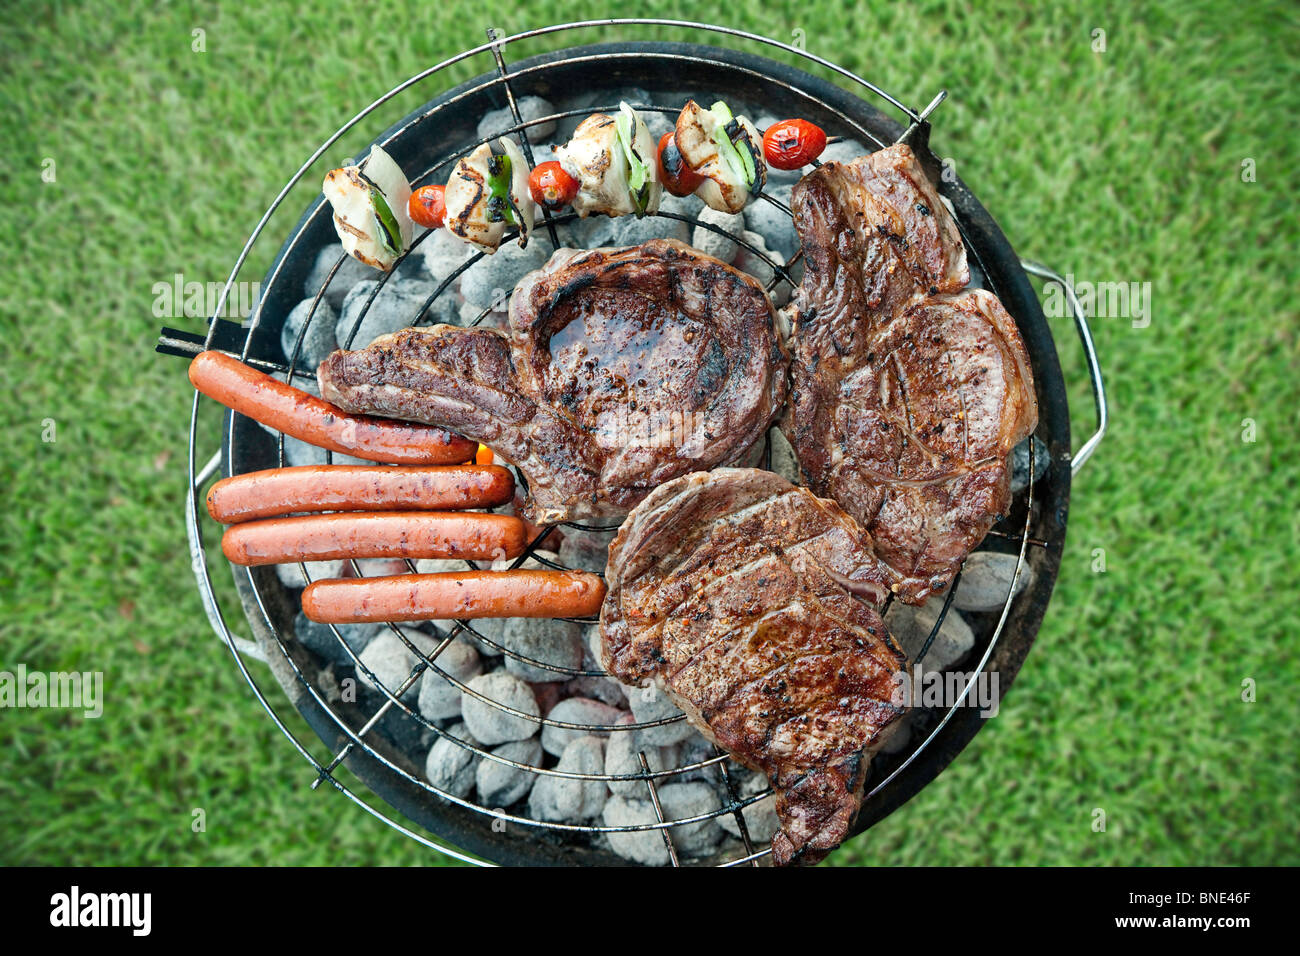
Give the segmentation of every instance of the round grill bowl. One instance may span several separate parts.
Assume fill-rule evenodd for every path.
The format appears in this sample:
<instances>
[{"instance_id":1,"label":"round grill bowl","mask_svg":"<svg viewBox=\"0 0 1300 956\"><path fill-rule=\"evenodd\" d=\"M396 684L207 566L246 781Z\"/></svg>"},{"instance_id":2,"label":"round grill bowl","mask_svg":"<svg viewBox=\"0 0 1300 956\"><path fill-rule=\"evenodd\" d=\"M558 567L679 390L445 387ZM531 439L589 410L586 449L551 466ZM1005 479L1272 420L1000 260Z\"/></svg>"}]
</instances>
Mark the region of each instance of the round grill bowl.
<instances>
[{"instance_id":1,"label":"round grill bowl","mask_svg":"<svg viewBox=\"0 0 1300 956\"><path fill-rule=\"evenodd\" d=\"M1039 404L1038 438L1046 445L1052 465L1023 491L980 549L1016 553L1033 572L1032 583L996 612L965 615L977 642L959 669L995 671L1004 695L1027 655L1044 615L1058 571L1065 534L1071 475L1070 427L1065 389L1050 329L1021 262L987 211L955 176L938 177L937 161L928 148L928 123L913 121L907 130L858 96L802 70L748 52L684 43L640 42L573 47L512 64L507 72L486 73L444 93L376 138L407 172L424 170L423 183L444 180L452 162L478 142L476 126L485 113L508 105L507 97L540 96L555 102L575 92L644 88L655 106L680 108L680 90L697 90L700 97L759 104L771 114L807 117L831 134L857 139L876 149L906 137L956 211L976 281L996 293L1016 320L1032 362ZM318 781L338 789L402 832L432 847L468 860L456 849L502 865L625 865L595 834L603 826L546 825L521 819L527 811L486 808L439 793L425 781L423 764L392 744L375 718L374 698L348 703L337 700L337 675L293 637L300 592L284 587L272 567L234 568L235 585L255 641L285 694L337 759L320 761L286 729L242 659L238 643L220 615L202 559L195 566L208 613L263 705L317 771ZM909 744L898 753L877 755L867 782L868 795L853 831L859 834L908 800L941 772L978 732L984 720L974 706L926 710L917 717ZM279 362L281 323L299 299L321 249L337 242L323 198L318 198L303 216L271 265L243 352L246 359ZM229 413L219 463L225 476L274 467L281 463L277 440L252 420ZM400 823L366 805L331 772L339 761L406 820ZM727 847L708 859L682 862L734 865L762 860L767 845L756 842L743 848ZM196 517L202 477L195 469L191 430L191 547L200 560L205 547ZM384 720L422 721L413 705L408 708L389 693ZM734 800L716 813L732 813L755 798ZM540 227L533 241L549 241Z\"/></svg>"}]
</instances>

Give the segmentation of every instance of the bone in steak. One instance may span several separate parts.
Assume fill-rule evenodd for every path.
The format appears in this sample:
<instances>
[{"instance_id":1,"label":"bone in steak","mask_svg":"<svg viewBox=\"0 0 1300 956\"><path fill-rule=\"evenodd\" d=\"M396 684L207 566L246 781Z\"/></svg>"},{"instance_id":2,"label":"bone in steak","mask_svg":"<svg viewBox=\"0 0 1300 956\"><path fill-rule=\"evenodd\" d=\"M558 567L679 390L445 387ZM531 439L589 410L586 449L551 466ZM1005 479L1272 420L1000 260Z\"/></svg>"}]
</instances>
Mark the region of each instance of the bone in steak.
<instances>
[{"instance_id":1,"label":"bone in steak","mask_svg":"<svg viewBox=\"0 0 1300 956\"><path fill-rule=\"evenodd\" d=\"M784 402L788 360L770 301L758 281L679 242L659 239L626 249L559 250L544 267L524 278L512 294L506 331L445 326L406 329L380 338L364 350L334 352L318 369L322 395L346 410L441 425L485 444L523 471L530 491L524 514L537 524L626 513L655 487L675 477L734 461L762 435Z\"/></svg>"},{"instance_id":2,"label":"bone in steak","mask_svg":"<svg viewBox=\"0 0 1300 956\"><path fill-rule=\"evenodd\" d=\"M795 451L804 480L817 493L833 498L866 527L901 599L916 604L946 587L966 556L1010 505L1010 450L1036 427L1037 408L1031 367L1014 321L991 292L963 290L969 280L964 247L952 216L906 145L897 145L847 163L827 163L801 180L793 191L792 206L806 261L803 282L795 292L791 400L782 428Z\"/></svg>"},{"instance_id":3,"label":"bone in steak","mask_svg":"<svg viewBox=\"0 0 1300 956\"><path fill-rule=\"evenodd\" d=\"M765 470L724 468L677 478L653 492L630 515L609 548L608 591L601 615L603 666L623 683L662 688L700 731L742 763L765 773L773 784L781 827L771 842L777 864L817 862L844 839L860 807L868 763L902 711L894 693L906 663L874 607L888 592L866 532L836 505Z\"/></svg>"}]
</instances>

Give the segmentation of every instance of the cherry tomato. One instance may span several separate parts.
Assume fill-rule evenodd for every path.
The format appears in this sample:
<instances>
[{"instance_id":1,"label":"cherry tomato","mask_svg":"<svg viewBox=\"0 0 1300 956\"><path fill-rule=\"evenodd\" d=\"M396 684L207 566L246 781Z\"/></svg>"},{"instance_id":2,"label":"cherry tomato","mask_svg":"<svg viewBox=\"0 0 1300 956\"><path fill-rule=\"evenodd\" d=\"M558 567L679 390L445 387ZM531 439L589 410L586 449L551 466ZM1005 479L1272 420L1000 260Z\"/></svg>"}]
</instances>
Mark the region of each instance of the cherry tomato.
<instances>
[{"instance_id":1,"label":"cherry tomato","mask_svg":"<svg viewBox=\"0 0 1300 956\"><path fill-rule=\"evenodd\" d=\"M682 197L693 194L704 178L694 171L685 161L675 141L675 132L671 130L661 136L657 150L660 178L666 188L672 195Z\"/></svg>"},{"instance_id":2,"label":"cherry tomato","mask_svg":"<svg viewBox=\"0 0 1300 956\"><path fill-rule=\"evenodd\" d=\"M422 226L433 229L443 227L446 215L445 198L445 185L427 185L413 191L408 201L408 214L412 221Z\"/></svg>"},{"instance_id":3,"label":"cherry tomato","mask_svg":"<svg viewBox=\"0 0 1300 956\"><path fill-rule=\"evenodd\" d=\"M559 161L549 161L540 164L533 169L529 176L529 189L533 200L549 209L553 209L570 204L580 191L580 182L564 170Z\"/></svg>"},{"instance_id":4,"label":"cherry tomato","mask_svg":"<svg viewBox=\"0 0 1300 956\"><path fill-rule=\"evenodd\" d=\"M801 119L789 119L772 124L766 131L763 138L764 156L768 165L781 170L796 170L808 164L822 153L827 143L826 134L816 125Z\"/></svg>"}]
</instances>

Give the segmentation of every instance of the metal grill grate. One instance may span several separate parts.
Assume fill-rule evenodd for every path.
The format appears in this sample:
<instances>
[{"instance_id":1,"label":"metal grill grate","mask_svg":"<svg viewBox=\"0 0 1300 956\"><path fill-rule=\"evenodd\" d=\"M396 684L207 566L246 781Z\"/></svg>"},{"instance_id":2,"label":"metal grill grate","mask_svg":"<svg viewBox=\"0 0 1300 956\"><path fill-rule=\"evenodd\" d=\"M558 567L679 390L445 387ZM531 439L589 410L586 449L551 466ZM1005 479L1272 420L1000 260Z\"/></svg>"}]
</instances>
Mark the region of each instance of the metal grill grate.
<instances>
[{"instance_id":1,"label":"metal grill grate","mask_svg":"<svg viewBox=\"0 0 1300 956\"><path fill-rule=\"evenodd\" d=\"M607 734L632 732L685 720L684 716L614 725L589 725L524 714L469 687L440 667L437 659L455 638L466 635L526 665L572 676L604 676L605 672L546 663L523 655L481 633L471 621L456 621L452 626L434 628L439 643L424 655L395 624L386 625L420 661L398 687L387 688L367 669L336 627L329 628L356 668L367 675L386 699L360 728L338 713L288 651L290 638L271 625L279 651L304 691L333 721L347 742L330 760L318 761L284 724L244 663L251 648L233 634L218 606L206 562L199 506L203 486L216 469L220 453L202 469L196 468L198 399L196 392L192 413L189 450L190 492L185 516L195 572L206 612L263 707L317 773L311 788L327 783L394 828L428 846L465 861L481 863L453 847L430 838L375 810L343 784L333 772L357 750L427 794L470 813L480 814L523 827L573 833L604 833L645 830L660 831L672 865L683 863L671 836L675 828L730 814L737 822L744 853L718 862L722 866L757 865L771 848L754 846L742 810L769 795L770 789L741 798L728 767L728 757L716 748L712 758L654 771L643 752L639 753L640 772L625 775L589 774L524 765L449 734L401 699L429 669L464 693L504 712L547 726ZM398 764L374 744L373 731L394 708L424 728L485 760L494 761L532 774L584 780L642 782L656 815L656 823L627 826L546 822L479 805L441 790ZM776 47L821 65L899 109L907 122L905 139L913 135L946 94L940 93L922 112L913 111L865 80L822 59L782 43L733 29L679 21L622 19L560 25L504 37L490 36L489 42L451 58L396 87L353 118L323 144L279 193L239 256L215 311L218 316L251 248L291 189L342 135L402 91L452 65L483 54L491 58L496 76L483 84L502 90L514 121L489 137L515 136L532 165L532 145L525 134L530 127L598 111L616 112L617 103L558 112L524 121L511 83L525 73L546 70L548 63L514 73L508 71L503 51L516 41L595 26L678 27L734 37ZM982 655L958 701L939 717L934 728L867 792L868 799L882 792L929 746L949 722L989 663L1008 618L1029 547L1048 548L1049 542L1031 537L1035 476L1031 454L1028 486L1017 498L1013 511L1024 510L1023 525L1014 530L996 529L993 534L1019 547L1015 578ZM664 781L717 766L727 796L714 810L681 820L665 820L658 790ZM795 284L789 271L801 254L781 264L740 236L697 218L665 212L660 214L728 237L772 269L769 293L783 283ZM317 291L285 367L263 361L257 367L286 372L290 381L313 374L298 366L302 345L320 304L347 257L340 256ZM1088 348L1101 428L1073 461L1076 469L1098 441L1105 426L1104 394L1081 310L1074 314ZM443 280L411 319L412 326L427 322L431 307L483 253L478 251ZM438 181L440 173L487 140L478 140L436 162L412 178L413 186ZM516 568L531 559L551 568L564 566L537 552L555 530L553 526L544 530L513 563ZM349 347L375 299L398 269L378 277L343 347ZM913 664L926 657L947 616L957 587L955 580L932 629ZM548 238L556 249L561 245L557 228L578 217L543 210ZM289 245L290 249L316 218L328 215L328 207L320 204L302 224ZM681 104L635 103L636 109L675 115ZM564 522L568 528L612 532L617 523ZM252 569L239 569L246 576L268 625L273 619L253 581ZM201 347L216 347L219 323L214 319ZM847 123L878 148L887 145L858 124ZM790 216L790 208L766 192L760 197ZM284 435L277 439L278 464L285 465ZM482 310L471 324L480 324L499 302ZM250 332L239 353L242 359L249 360ZM764 464L771 466L770 432L764 450ZM403 126L380 143L386 146L405 131ZM352 575L364 576L355 561L348 561ZM1059 281L1050 271L1034 266L1038 274ZM433 112L453 105L459 98L433 106ZM263 318L260 304L251 324L254 328ZM306 565L298 565L304 580L311 580ZM194 352L199 346L196 341L179 347ZM425 233L415 240L413 250L432 233ZM978 257L967 236L968 249L979 266ZM569 619L586 626L596 619ZM280 261L268 281L279 278ZM407 560L408 570L415 572L415 563ZM543 239L539 229L533 241Z\"/></svg>"}]
</instances>

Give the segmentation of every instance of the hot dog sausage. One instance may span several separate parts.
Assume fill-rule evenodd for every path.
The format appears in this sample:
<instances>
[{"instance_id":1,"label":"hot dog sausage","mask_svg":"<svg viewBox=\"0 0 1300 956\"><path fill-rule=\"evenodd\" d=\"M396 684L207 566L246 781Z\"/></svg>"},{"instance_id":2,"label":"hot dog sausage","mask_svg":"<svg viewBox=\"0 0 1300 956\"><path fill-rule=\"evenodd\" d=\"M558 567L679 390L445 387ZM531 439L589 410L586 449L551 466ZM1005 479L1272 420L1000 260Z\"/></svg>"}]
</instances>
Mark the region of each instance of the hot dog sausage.
<instances>
[{"instance_id":1,"label":"hot dog sausage","mask_svg":"<svg viewBox=\"0 0 1300 956\"><path fill-rule=\"evenodd\" d=\"M190 381L198 391L243 414L279 431L319 447L376 461L408 465L461 463L474 458L478 444L434 426L350 414L318 398L275 379L223 353L211 350L202 352L192 360L189 370Z\"/></svg>"},{"instance_id":2,"label":"hot dog sausage","mask_svg":"<svg viewBox=\"0 0 1300 956\"><path fill-rule=\"evenodd\" d=\"M207 507L214 520L228 524L301 512L340 511L434 510L494 507L513 499L514 483L512 472L498 466L467 465L423 467L381 466L307 466L265 470L227 478L216 483L207 494Z\"/></svg>"},{"instance_id":3,"label":"hot dog sausage","mask_svg":"<svg viewBox=\"0 0 1300 956\"><path fill-rule=\"evenodd\" d=\"M542 570L509 570L406 575L386 577L314 581L302 594L302 607L308 618L321 623L334 623L464 619L498 617L592 617L598 613L607 588L598 575L585 572Z\"/></svg>"},{"instance_id":4,"label":"hot dog sausage","mask_svg":"<svg viewBox=\"0 0 1300 956\"><path fill-rule=\"evenodd\" d=\"M259 520L230 526L223 535L222 548L228 560L239 565L255 565L348 558L462 558L476 560L496 560L518 556L525 547L523 525L515 516L490 514L443 512L373 512L357 514L328 514Z\"/></svg>"}]
</instances>

